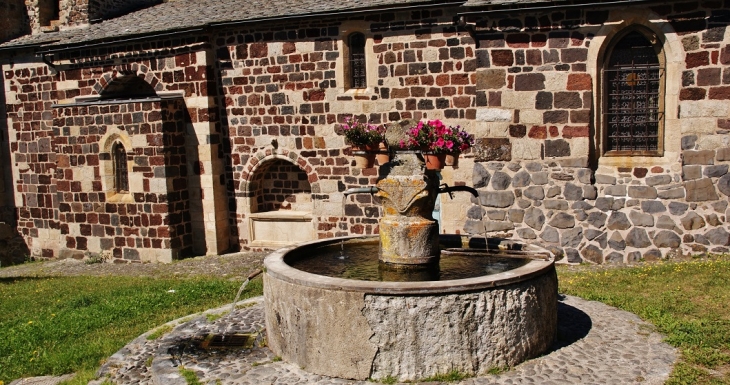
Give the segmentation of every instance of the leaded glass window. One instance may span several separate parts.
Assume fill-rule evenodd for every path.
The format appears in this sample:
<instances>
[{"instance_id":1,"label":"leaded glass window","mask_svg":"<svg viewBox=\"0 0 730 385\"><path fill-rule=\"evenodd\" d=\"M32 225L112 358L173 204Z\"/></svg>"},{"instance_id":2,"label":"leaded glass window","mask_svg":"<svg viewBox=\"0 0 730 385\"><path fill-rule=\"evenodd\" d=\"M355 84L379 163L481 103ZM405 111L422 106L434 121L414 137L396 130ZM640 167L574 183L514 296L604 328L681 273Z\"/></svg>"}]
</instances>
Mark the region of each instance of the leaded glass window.
<instances>
[{"instance_id":1,"label":"leaded glass window","mask_svg":"<svg viewBox=\"0 0 730 385\"><path fill-rule=\"evenodd\" d=\"M118 142L113 145L112 152L114 171L114 188L117 193L127 192L129 191L128 182L127 157L126 151L124 147L121 143Z\"/></svg>"},{"instance_id":2,"label":"leaded glass window","mask_svg":"<svg viewBox=\"0 0 730 385\"><path fill-rule=\"evenodd\" d=\"M645 35L638 31L633 31L621 38L612 49L604 68L604 88L605 108L604 112L605 136L605 152L610 155L661 155L662 149L663 104L662 98L664 69L660 60L656 46Z\"/></svg>"},{"instance_id":3,"label":"leaded glass window","mask_svg":"<svg viewBox=\"0 0 730 385\"><path fill-rule=\"evenodd\" d=\"M348 38L349 62L349 66L350 88L357 88L355 89L367 88L366 75L365 45L366 41L365 34L358 32L349 35Z\"/></svg>"}]
</instances>

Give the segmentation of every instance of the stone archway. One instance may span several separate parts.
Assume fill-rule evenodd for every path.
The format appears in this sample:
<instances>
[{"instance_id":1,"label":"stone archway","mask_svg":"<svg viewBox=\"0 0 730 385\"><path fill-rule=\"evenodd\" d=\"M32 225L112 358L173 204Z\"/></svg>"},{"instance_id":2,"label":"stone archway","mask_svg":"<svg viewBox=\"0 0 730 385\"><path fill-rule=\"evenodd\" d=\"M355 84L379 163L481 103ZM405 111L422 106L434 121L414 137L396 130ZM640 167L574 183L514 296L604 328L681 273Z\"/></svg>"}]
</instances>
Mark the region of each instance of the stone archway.
<instances>
[{"instance_id":1,"label":"stone archway","mask_svg":"<svg viewBox=\"0 0 730 385\"><path fill-rule=\"evenodd\" d=\"M313 212L312 189L307 172L303 169L288 156L278 155L269 155L258 161L255 167L249 172L247 183L245 183L246 195L250 197L248 204L248 238L251 246L267 248L284 246L316 239L316 234L313 222Z\"/></svg>"}]
</instances>

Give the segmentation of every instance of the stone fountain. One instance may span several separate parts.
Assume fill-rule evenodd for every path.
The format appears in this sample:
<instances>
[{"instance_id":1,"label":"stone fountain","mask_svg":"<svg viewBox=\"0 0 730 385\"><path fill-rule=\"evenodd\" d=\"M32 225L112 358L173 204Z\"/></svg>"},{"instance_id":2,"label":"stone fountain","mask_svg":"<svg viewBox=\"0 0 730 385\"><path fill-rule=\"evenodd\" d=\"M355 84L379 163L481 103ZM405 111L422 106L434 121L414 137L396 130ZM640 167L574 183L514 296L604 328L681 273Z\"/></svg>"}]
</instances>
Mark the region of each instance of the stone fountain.
<instances>
[{"instance_id":1,"label":"stone fountain","mask_svg":"<svg viewBox=\"0 0 730 385\"><path fill-rule=\"evenodd\" d=\"M395 272L439 268L442 247L447 246L476 258L519 257L524 261L514 268L494 274L472 273L461 279L406 281L373 281L322 275L316 270L308 272L294 267L298 261L317 258L327 248L344 242L348 249L358 249L373 241L373 237L348 237L317 241L278 250L265 259L264 295L268 344L274 353L310 372L340 378L414 380L455 371L468 375L484 374L495 368L510 367L547 351L555 341L557 326L557 282L553 256L540 247L493 239L474 249L475 240L457 236L438 236L438 223L430 216L438 193L472 189L461 187L441 188L435 171L425 171L423 159L418 152L394 152L391 162L381 168L381 177L375 188L355 189L347 193L371 192L380 197L384 209L380 224L378 260L385 277ZM388 143L397 143L413 122L406 121L388 127Z\"/></svg>"}]
</instances>

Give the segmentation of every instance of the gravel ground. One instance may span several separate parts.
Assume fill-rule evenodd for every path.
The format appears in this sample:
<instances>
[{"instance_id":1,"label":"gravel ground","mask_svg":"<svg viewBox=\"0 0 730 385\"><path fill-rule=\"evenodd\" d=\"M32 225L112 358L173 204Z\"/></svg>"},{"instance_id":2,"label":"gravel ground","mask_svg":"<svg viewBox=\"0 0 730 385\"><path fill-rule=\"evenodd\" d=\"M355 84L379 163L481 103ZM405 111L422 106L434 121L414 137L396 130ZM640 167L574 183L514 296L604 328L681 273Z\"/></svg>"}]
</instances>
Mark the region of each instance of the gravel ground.
<instances>
[{"instance_id":1,"label":"gravel ground","mask_svg":"<svg viewBox=\"0 0 730 385\"><path fill-rule=\"evenodd\" d=\"M257 269L263 268L263 260L267 253L257 252L247 252L216 256L207 256L185 259L168 264L146 263L117 264L111 263L87 263L81 260L69 259L41 261L0 268L0 278L6 277L75 276L88 275L95 276L115 276L124 275L135 276L170 277L212 276L236 279L247 276Z\"/></svg>"}]
</instances>

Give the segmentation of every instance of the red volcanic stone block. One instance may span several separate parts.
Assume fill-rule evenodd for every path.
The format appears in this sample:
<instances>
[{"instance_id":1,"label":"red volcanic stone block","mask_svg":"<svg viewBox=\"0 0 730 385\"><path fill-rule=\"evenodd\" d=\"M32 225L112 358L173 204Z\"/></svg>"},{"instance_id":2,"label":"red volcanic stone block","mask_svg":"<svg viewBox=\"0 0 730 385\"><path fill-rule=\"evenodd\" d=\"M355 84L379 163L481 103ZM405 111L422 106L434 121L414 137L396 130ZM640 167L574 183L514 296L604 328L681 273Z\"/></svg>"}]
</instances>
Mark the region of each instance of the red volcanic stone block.
<instances>
[{"instance_id":1,"label":"red volcanic stone block","mask_svg":"<svg viewBox=\"0 0 730 385\"><path fill-rule=\"evenodd\" d=\"M730 45L725 45L720 52L719 59L720 63L725 65L730 64Z\"/></svg>"},{"instance_id":2,"label":"red volcanic stone block","mask_svg":"<svg viewBox=\"0 0 730 385\"><path fill-rule=\"evenodd\" d=\"M697 76L696 80L698 86L708 86L719 85L721 82L721 68L706 68L704 69L699 69L697 72Z\"/></svg>"},{"instance_id":3,"label":"red volcanic stone block","mask_svg":"<svg viewBox=\"0 0 730 385\"><path fill-rule=\"evenodd\" d=\"M710 64L709 57L709 53L706 51L702 51L698 52L686 53L686 58L685 60L687 69L701 66L705 66Z\"/></svg>"},{"instance_id":4,"label":"red volcanic stone block","mask_svg":"<svg viewBox=\"0 0 730 385\"><path fill-rule=\"evenodd\" d=\"M296 47L295 43L291 42L285 42L284 44L283 42L282 53L285 54L285 55L293 53L296 51Z\"/></svg>"},{"instance_id":5,"label":"red volcanic stone block","mask_svg":"<svg viewBox=\"0 0 730 385\"><path fill-rule=\"evenodd\" d=\"M662 173L664 172L664 168L659 166L655 166L651 168L651 172L656 174L657 173Z\"/></svg>"},{"instance_id":6,"label":"red volcanic stone block","mask_svg":"<svg viewBox=\"0 0 730 385\"><path fill-rule=\"evenodd\" d=\"M528 133L528 137L535 139L546 139L547 137L547 127L545 126L534 126L532 127L531 127Z\"/></svg>"},{"instance_id":7,"label":"red volcanic stone block","mask_svg":"<svg viewBox=\"0 0 730 385\"><path fill-rule=\"evenodd\" d=\"M642 178L646 176L648 172L648 168L638 167L636 168L634 168L633 173L634 176L638 178Z\"/></svg>"},{"instance_id":8,"label":"red volcanic stone block","mask_svg":"<svg viewBox=\"0 0 730 385\"><path fill-rule=\"evenodd\" d=\"M550 126L548 130L550 135L550 137L556 137L559 135L559 131L557 126Z\"/></svg>"},{"instance_id":9,"label":"red volcanic stone block","mask_svg":"<svg viewBox=\"0 0 730 385\"><path fill-rule=\"evenodd\" d=\"M493 50L491 53L492 61L493 66L510 66L514 64L514 55L512 50Z\"/></svg>"},{"instance_id":10,"label":"red volcanic stone block","mask_svg":"<svg viewBox=\"0 0 730 385\"><path fill-rule=\"evenodd\" d=\"M538 65L542 65L542 54L540 50L534 49L529 49L531 50L527 50L525 54L526 58L526 63L529 65L537 66Z\"/></svg>"},{"instance_id":11,"label":"red volcanic stone block","mask_svg":"<svg viewBox=\"0 0 730 385\"><path fill-rule=\"evenodd\" d=\"M701 100L705 98L706 94L706 90L703 88L685 88L680 91L680 100Z\"/></svg>"},{"instance_id":12,"label":"red volcanic stone block","mask_svg":"<svg viewBox=\"0 0 730 385\"><path fill-rule=\"evenodd\" d=\"M541 90L545 88L544 84L545 80L544 74L540 73L530 73L526 74L520 74L515 77L514 89L517 91L530 91Z\"/></svg>"},{"instance_id":13,"label":"red volcanic stone block","mask_svg":"<svg viewBox=\"0 0 730 385\"><path fill-rule=\"evenodd\" d=\"M563 138L588 137L589 135L589 126L565 126L563 129Z\"/></svg>"},{"instance_id":14,"label":"red volcanic stone block","mask_svg":"<svg viewBox=\"0 0 730 385\"><path fill-rule=\"evenodd\" d=\"M469 84L469 78L468 74L455 74L451 75L451 84L458 85L465 85Z\"/></svg>"},{"instance_id":15,"label":"red volcanic stone block","mask_svg":"<svg viewBox=\"0 0 730 385\"><path fill-rule=\"evenodd\" d=\"M577 73L574 74L569 74L567 82L567 90L573 91L578 90L592 90L592 78L589 74Z\"/></svg>"},{"instance_id":16,"label":"red volcanic stone block","mask_svg":"<svg viewBox=\"0 0 730 385\"><path fill-rule=\"evenodd\" d=\"M268 56L268 45L265 43L252 43L249 47L249 57L254 58L260 58Z\"/></svg>"},{"instance_id":17,"label":"red volcanic stone block","mask_svg":"<svg viewBox=\"0 0 730 385\"><path fill-rule=\"evenodd\" d=\"M718 100L725 100L730 99L730 86L724 86L722 87L714 87L710 88L709 93L709 99Z\"/></svg>"}]
</instances>

